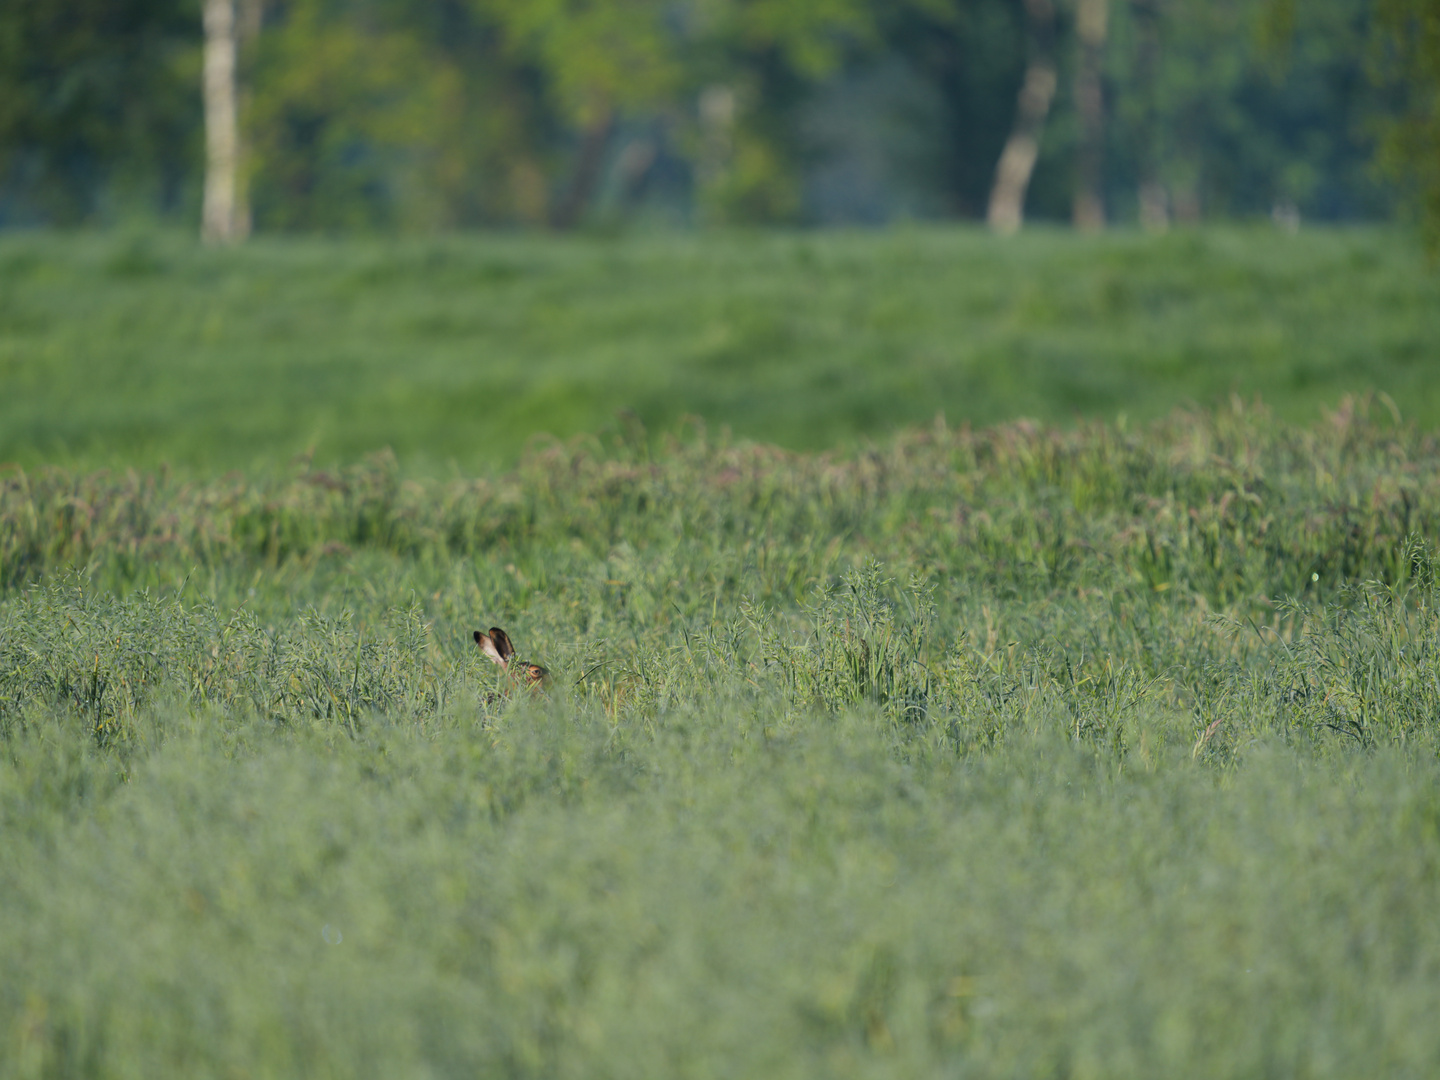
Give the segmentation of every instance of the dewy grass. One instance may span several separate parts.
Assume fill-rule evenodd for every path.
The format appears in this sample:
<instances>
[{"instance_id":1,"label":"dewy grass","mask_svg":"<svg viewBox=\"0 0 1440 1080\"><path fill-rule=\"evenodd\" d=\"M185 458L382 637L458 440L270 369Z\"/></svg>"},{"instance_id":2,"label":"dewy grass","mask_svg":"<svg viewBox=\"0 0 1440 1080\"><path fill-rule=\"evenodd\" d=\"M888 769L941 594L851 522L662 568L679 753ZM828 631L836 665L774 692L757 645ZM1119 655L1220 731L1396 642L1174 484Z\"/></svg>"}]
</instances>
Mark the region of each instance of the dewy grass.
<instances>
[{"instance_id":1,"label":"dewy grass","mask_svg":"<svg viewBox=\"0 0 1440 1080\"><path fill-rule=\"evenodd\" d=\"M406 477L392 459L218 478L11 468L0 484L0 1076L704 1076L1430 1077L1440 1065L1440 829L1440 600L1434 575L1440 511L1435 440L1354 399L1308 428L1247 409L1177 414L1149 425L910 430L877 447L811 456L706 436L547 445L473 480ZM470 632L497 624L556 676L544 694L513 683L477 652Z\"/></svg>"},{"instance_id":2,"label":"dewy grass","mask_svg":"<svg viewBox=\"0 0 1440 1080\"><path fill-rule=\"evenodd\" d=\"M1258 395L1287 420L1308 422L1347 392L1381 391L1424 427L1440 425L1440 382L1432 374L1440 343L1440 281L1401 233L1366 229L1307 229L1292 237L1266 227L1087 237L1041 229L1003 240L976 229L931 226L890 232L640 235L613 239L485 236L399 241L262 239L235 251L209 251L180 235L0 235L0 462L178 469L188 475L279 466L310 449L326 467L391 446L409 474L439 476L512 466L537 432L563 439L611 426L622 409L662 432L690 414L744 437L810 451L880 437L943 413L954 427L1030 417L1054 423L1081 417L1155 419L1187 399L1205 407Z\"/></svg>"}]
</instances>

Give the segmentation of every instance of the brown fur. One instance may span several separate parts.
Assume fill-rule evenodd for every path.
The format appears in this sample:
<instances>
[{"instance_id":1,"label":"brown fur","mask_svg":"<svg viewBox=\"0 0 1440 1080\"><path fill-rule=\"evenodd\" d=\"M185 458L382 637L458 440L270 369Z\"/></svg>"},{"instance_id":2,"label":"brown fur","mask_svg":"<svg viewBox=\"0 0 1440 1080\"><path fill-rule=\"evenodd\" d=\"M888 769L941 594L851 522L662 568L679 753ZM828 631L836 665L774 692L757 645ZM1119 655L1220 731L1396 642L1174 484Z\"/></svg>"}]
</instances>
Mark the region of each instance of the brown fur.
<instances>
[{"instance_id":1,"label":"brown fur","mask_svg":"<svg viewBox=\"0 0 1440 1080\"><path fill-rule=\"evenodd\" d=\"M488 634L478 630L474 631L474 640L487 657L513 677L532 687L541 686L550 676L549 671L541 665L521 660L515 660L516 651L506 632L498 627L492 627Z\"/></svg>"}]
</instances>

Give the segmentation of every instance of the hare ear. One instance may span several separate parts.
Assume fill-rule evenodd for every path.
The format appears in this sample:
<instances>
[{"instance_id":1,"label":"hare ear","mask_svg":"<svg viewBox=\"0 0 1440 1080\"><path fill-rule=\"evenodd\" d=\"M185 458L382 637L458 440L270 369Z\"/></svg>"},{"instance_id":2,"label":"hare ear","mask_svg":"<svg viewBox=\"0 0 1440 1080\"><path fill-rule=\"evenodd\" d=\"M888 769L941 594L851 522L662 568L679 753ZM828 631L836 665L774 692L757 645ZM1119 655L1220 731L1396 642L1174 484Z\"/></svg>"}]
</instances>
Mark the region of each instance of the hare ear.
<instances>
[{"instance_id":1,"label":"hare ear","mask_svg":"<svg viewBox=\"0 0 1440 1080\"><path fill-rule=\"evenodd\" d=\"M497 651L502 664L507 664L510 659L515 656L515 650L505 631L498 627L491 627L490 636Z\"/></svg>"},{"instance_id":2,"label":"hare ear","mask_svg":"<svg viewBox=\"0 0 1440 1080\"><path fill-rule=\"evenodd\" d=\"M474 640L483 652L494 662L502 667L506 667L506 659L492 637L478 630L474 632Z\"/></svg>"}]
</instances>

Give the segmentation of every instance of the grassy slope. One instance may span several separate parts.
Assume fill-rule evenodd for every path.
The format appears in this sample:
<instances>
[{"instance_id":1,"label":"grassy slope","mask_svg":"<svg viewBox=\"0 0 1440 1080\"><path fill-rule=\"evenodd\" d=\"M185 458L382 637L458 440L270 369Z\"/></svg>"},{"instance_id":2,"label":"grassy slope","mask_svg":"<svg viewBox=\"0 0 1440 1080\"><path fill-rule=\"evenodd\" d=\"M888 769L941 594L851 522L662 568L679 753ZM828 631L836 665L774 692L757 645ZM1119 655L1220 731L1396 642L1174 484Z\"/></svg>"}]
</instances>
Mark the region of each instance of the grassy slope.
<instances>
[{"instance_id":1,"label":"grassy slope","mask_svg":"<svg viewBox=\"0 0 1440 1080\"><path fill-rule=\"evenodd\" d=\"M669 430L687 413L743 435L797 448L820 448L934 417L987 423L1019 415L1066 421L1076 415L1156 417L1179 403L1260 394L1284 417L1307 420L1348 391L1384 390L1421 424L1440 424L1440 282L1397 235L1373 231L1228 231L1086 238L1037 230L1005 243L973 230L938 228L887 233L636 237L612 240L478 237L427 242L261 241L235 253L204 252L178 237L0 236L0 460L149 467L164 462L201 471L279 462L313 445L323 460L349 460L389 444L409 471L441 473L452 460L464 473L514 461L528 436L598 431L630 408L653 430Z\"/></svg>"}]
</instances>

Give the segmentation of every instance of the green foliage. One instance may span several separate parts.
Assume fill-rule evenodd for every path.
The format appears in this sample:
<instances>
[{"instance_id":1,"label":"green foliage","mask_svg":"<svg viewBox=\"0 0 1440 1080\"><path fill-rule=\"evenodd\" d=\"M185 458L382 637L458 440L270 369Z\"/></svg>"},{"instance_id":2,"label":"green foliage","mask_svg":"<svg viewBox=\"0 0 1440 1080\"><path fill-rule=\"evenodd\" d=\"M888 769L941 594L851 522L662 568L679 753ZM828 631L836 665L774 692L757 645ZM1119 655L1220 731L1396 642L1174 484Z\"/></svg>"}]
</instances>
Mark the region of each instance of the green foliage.
<instances>
[{"instance_id":1,"label":"green foliage","mask_svg":"<svg viewBox=\"0 0 1440 1080\"><path fill-rule=\"evenodd\" d=\"M1179 217L1265 214L1276 206L1292 206L1306 218L1340 219L1378 216L1388 212L1390 195L1374 177L1374 127L1392 108L1387 96L1366 77L1364 56L1370 24L1370 0L1314 0L1290 7L1288 17L1276 18L1278 4L1179 0L1155 5L1159 56L1152 86L1138 86L1145 46L1134 3L1115 4L1115 38L1107 64L1113 82L1133 91L1115 94L1111 153L1112 199L1130 209L1146 158Z\"/></svg>"},{"instance_id":2,"label":"green foliage","mask_svg":"<svg viewBox=\"0 0 1440 1080\"><path fill-rule=\"evenodd\" d=\"M452 132L444 122L456 91L454 70L433 67L421 42L371 4L348 12L322 0L286 4L283 19L259 37L249 69L258 92L250 94L245 119L250 157L246 168L253 178L254 211L261 228L338 230L406 222L418 225L443 223L444 208L431 205L432 172L444 157L438 145Z\"/></svg>"},{"instance_id":3,"label":"green foliage","mask_svg":"<svg viewBox=\"0 0 1440 1080\"><path fill-rule=\"evenodd\" d=\"M494 237L427 242L262 241L238 252L212 253L173 235L0 238L0 461L95 468L276 469L310 449L322 468L392 446L407 475L442 475L452 461L465 473L512 465L537 432L563 438L616 426L616 412L628 408L653 432L673 432L687 414L739 435L811 449L885 436L901 423L989 423L1026 415L1054 422L1087 415L1157 418L1186 398L1210 407L1234 394L1262 397L1282 418L1309 421L1350 391L1382 391L1422 426L1440 421L1440 389L1427 364L1440 339L1440 287L1413 246L1387 232L1307 230L1293 237L1268 229L1086 238L1040 231L1003 243L976 231L937 228L884 234L641 236L613 240Z\"/></svg>"},{"instance_id":4,"label":"green foliage","mask_svg":"<svg viewBox=\"0 0 1440 1080\"><path fill-rule=\"evenodd\" d=\"M692 135L696 200L701 220L711 223L793 222L803 215L801 180L806 157L805 138L801 132L800 107L816 83L835 73L862 43L873 49L884 7L860 0L726 0L700 15L688 46L690 70L698 77L690 88L698 104L698 130ZM909 1L888 6L896 13L926 6ZM707 96L716 115L707 117Z\"/></svg>"},{"instance_id":5,"label":"green foliage","mask_svg":"<svg viewBox=\"0 0 1440 1080\"><path fill-rule=\"evenodd\" d=\"M46 221L62 224L114 218L115 203L140 202L163 212L189 207L200 120L198 42L200 34L198 11L184 0L12 0L0 8L0 223Z\"/></svg>"},{"instance_id":6,"label":"green foliage","mask_svg":"<svg viewBox=\"0 0 1440 1080\"><path fill-rule=\"evenodd\" d=\"M479 0L427 9L401 3L334 4L324 0L288 0L273 6L248 70L254 90L246 122L253 138L256 216L261 227L314 230L374 226L425 229L440 225L510 222L573 224L566 215L584 214L619 123L665 121L680 143L699 144L690 102L711 83L742 86L741 122L727 133L722 173L700 193L716 219L794 216L795 158L788 150L783 107L770 91L825 75L839 63L845 42L865 32L871 17L865 4L725 3L686 13L657 2L546 3Z\"/></svg>"},{"instance_id":7,"label":"green foliage","mask_svg":"<svg viewBox=\"0 0 1440 1080\"><path fill-rule=\"evenodd\" d=\"M1018 1L720 0L678 5L657 0L242 0L241 92L247 181L257 227L273 231L398 230L422 233L459 226L614 224L638 213L656 220L735 223L898 219L912 214L980 216L1011 121L1024 61L1023 15ZM1179 219L1266 214L1277 204L1325 220L1381 217L1391 197L1367 172L1373 128L1395 111L1395 93L1377 92L1362 77L1368 0L1312 0L1277 20L1274 0L1115 3L1106 58L1106 195L1113 218L1132 219L1140 184L1160 185ZM193 217L201 178L200 21L194 0L15 0L0 11L0 222L60 222ZM1062 88L1046 131L1029 204L1037 217L1066 218L1072 201L1076 124L1068 71L1074 36L1068 9L1061 5ZM1393 128L1388 154L1420 176L1427 152L1426 32L1408 33L1412 4L1379 8L1408 96L1411 117ZM863 214L823 194L834 183L867 192Z\"/></svg>"},{"instance_id":8,"label":"green foliage","mask_svg":"<svg viewBox=\"0 0 1440 1080\"><path fill-rule=\"evenodd\" d=\"M887 47L850 65L850 78L880 70L902 57L904 71L913 78L918 94L898 106L892 104L880 113L887 130L910 138L909 160L896 161L894 167L939 196L939 205L947 213L970 219L983 219L999 158L1013 123L1016 92L1022 80L1026 46L1024 5L1001 0L973 0L964 4L948 3L886 5L881 12L881 32ZM1042 169L1030 201L1031 210L1052 217L1069 211L1057 210L1048 189L1064 186L1052 183L1050 169ZM1058 149L1057 160L1065 153L1052 133L1046 138L1043 149ZM851 109L837 117L844 127L860 123ZM836 149L821 145L816 155L822 160Z\"/></svg>"},{"instance_id":9,"label":"green foliage","mask_svg":"<svg viewBox=\"0 0 1440 1080\"><path fill-rule=\"evenodd\" d=\"M1376 0L1376 19L1379 27L1373 61L1381 79L1404 88L1404 109L1386 128L1381 162L1404 182L1419 206L1425 239L1432 252L1440 251L1440 12L1424 0Z\"/></svg>"},{"instance_id":10,"label":"green foliage","mask_svg":"<svg viewBox=\"0 0 1440 1080\"><path fill-rule=\"evenodd\" d=\"M667 7L653 0L579 3L574 0L490 0L471 5L478 10L490 9L496 22L504 27L512 48L539 70L549 74L559 106L567 118L585 127L594 124L603 114L614 108L656 107L667 101L681 78L666 30Z\"/></svg>"}]
</instances>

